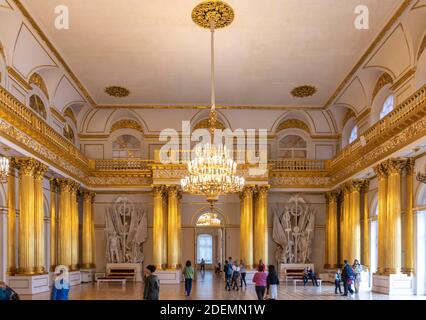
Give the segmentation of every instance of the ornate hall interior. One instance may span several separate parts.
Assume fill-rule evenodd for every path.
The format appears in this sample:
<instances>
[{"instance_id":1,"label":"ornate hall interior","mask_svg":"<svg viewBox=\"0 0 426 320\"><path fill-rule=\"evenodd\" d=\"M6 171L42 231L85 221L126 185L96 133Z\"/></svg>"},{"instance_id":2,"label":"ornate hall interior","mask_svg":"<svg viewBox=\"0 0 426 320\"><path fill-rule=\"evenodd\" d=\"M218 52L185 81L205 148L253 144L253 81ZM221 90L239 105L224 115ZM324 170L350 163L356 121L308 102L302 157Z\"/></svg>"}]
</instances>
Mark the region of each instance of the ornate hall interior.
<instances>
[{"instance_id":1,"label":"ornate hall interior","mask_svg":"<svg viewBox=\"0 0 426 320\"><path fill-rule=\"evenodd\" d=\"M71 300L142 300L145 266L154 265L161 285L160 299L255 300L256 294L252 279L260 263L276 266L280 280L278 299L335 300L426 299L426 0L300 0L233 0L219 1L127 0L121 1L89 0L0 0L0 279L26 300L48 300L58 265L68 268ZM357 259L362 265L360 292L347 298L333 293L336 270ZM245 261L248 290L226 292L223 272L215 274L231 256L234 261ZM189 259L197 271L204 259L206 273L196 272L192 297L185 297L182 270ZM312 268L321 282L319 287L298 283L305 268Z\"/></svg>"}]
</instances>

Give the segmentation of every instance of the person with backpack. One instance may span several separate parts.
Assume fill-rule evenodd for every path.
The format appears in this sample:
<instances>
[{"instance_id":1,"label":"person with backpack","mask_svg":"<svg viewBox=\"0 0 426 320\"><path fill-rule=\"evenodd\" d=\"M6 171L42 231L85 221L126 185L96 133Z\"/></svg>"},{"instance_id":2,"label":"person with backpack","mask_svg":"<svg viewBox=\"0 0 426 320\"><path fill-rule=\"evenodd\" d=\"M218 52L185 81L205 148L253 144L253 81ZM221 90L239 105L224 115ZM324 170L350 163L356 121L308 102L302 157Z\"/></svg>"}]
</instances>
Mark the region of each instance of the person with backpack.
<instances>
[{"instance_id":1,"label":"person with backpack","mask_svg":"<svg viewBox=\"0 0 426 320\"><path fill-rule=\"evenodd\" d=\"M0 281L0 301L15 300L19 300L19 296L13 289L6 285L6 283L2 281Z\"/></svg>"},{"instance_id":2,"label":"person with backpack","mask_svg":"<svg viewBox=\"0 0 426 320\"><path fill-rule=\"evenodd\" d=\"M156 271L156 267L153 265L148 265L146 268L145 272L144 283L144 300L159 300L159 296L160 284L158 277L153 273Z\"/></svg>"},{"instance_id":3,"label":"person with backpack","mask_svg":"<svg viewBox=\"0 0 426 320\"><path fill-rule=\"evenodd\" d=\"M192 288L192 283L194 275L194 269L191 265L191 261L189 260L187 260L185 266L183 270L183 274L185 281L185 295L188 296L190 295Z\"/></svg>"},{"instance_id":4,"label":"person with backpack","mask_svg":"<svg viewBox=\"0 0 426 320\"><path fill-rule=\"evenodd\" d=\"M354 273L352 267L349 265L347 260L344 260L344 266L342 272L341 278L343 282L344 290L344 292L342 296L348 296L348 290L352 295L354 292L351 287L354 277Z\"/></svg>"}]
</instances>

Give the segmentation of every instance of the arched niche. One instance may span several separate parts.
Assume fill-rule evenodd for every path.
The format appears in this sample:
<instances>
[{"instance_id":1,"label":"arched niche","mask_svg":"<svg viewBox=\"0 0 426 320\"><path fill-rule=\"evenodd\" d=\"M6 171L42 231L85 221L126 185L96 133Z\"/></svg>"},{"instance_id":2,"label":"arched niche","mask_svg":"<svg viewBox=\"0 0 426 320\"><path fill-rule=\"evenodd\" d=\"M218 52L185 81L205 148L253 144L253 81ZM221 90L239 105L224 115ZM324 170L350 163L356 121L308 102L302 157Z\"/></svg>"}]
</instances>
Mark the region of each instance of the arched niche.
<instances>
[{"instance_id":1,"label":"arched niche","mask_svg":"<svg viewBox=\"0 0 426 320\"><path fill-rule=\"evenodd\" d=\"M313 159L315 151L313 147L312 139L309 133L302 129L296 128L287 128L289 129L284 129L279 132L276 137L276 143L275 147L276 151L276 158L281 159ZM305 157L301 156L303 147L302 146L302 139L305 144ZM294 150L290 151L292 142L294 145Z\"/></svg>"},{"instance_id":2,"label":"arched niche","mask_svg":"<svg viewBox=\"0 0 426 320\"><path fill-rule=\"evenodd\" d=\"M351 135L355 127L359 128L357 126L356 118L355 117L351 117L351 118L347 120L342 130L342 149L351 143L349 143ZM359 130L357 130L358 132L358 136L359 134Z\"/></svg>"}]
</instances>

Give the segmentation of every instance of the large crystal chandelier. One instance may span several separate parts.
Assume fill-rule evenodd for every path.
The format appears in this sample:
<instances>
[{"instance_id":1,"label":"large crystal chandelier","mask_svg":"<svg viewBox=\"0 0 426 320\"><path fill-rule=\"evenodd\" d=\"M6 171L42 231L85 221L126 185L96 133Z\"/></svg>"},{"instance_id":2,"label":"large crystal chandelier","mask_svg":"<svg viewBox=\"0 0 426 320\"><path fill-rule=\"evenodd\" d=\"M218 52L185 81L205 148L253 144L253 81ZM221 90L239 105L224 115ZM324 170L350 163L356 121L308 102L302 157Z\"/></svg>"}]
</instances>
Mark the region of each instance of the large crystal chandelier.
<instances>
[{"instance_id":1,"label":"large crystal chandelier","mask_svg":"<svg viewBox=\"0 0 426 320\"><path fill-rule=\"evenodd\" d=\"M0 157L0 182L6 182L9 171L9 160L7 157L1 156Z\"/></svg>"},{"instance_id":2,"label":"large crystal chandelier","mask_svg":"<svg viewBox=\"0 0 426 320\"><path fill-rule=\"evenodd\" d=\"M221 1L206 1L196 6L192 13L192 19L198 25L205 28L209 28L211 32L211 107L209 119L209 128L211 135L211 142L206 144L197 146L194 151L194 157L188 164L188 168L189 175L180 181L183 191L195 194L204 194L209 202L212 204L217 201L220 194L229 194L241 191L244 185L244 178L237 175L237 164L233 159L231 152L224 145L213 142L213 134L216 127L217 117L215 109L214 57L214 32L216 28L222 28L228 25L233 21L234 15L232 8L227 4Z\"/></svg>"}]
</instances>

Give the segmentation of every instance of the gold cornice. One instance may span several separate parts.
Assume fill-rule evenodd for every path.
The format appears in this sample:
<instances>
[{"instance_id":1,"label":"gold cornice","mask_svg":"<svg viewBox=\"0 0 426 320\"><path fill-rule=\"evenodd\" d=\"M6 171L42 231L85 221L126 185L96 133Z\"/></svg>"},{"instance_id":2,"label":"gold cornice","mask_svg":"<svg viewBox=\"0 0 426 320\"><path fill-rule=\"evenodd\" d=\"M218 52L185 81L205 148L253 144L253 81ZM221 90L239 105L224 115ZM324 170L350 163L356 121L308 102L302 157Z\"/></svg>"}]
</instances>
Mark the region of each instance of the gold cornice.
<instances>
[{"instance_id":1,"label":"gold cornice","mask_svg":"<svg viewBox=\"0 0 426 320\"><path fill-rule=\"evenodd\" d=\"M53 53L58 60L62 65L66 71L71 77L76 84L79 89L87 100L94 107L96 104L94 100L90 95L86 88L82 84L78 78L71 69L59 53L54 46L29 13L25 7L20 0L12 0L21 12L23 16L27 19L33 28L48 47Z\"/></svg>"},{"instance_id":2,"label":"gold cornice","mask_svg":"<svg viewBox=\"0 0 426 320\"><path fill-rule=\"evenodd\" d=\"M97 105L94 107L101 109L118 109L122 108L129 109L194 109L198 110L211 109L211 106L205 105L136 105ZM317 109L323 110L323 106L285 106L281 105L275 106L267 106L269 105L261 106L238 105L232 106L221 105L217 106L216 105L216 109L229 110L283 110L319 110Z\"/></svg>"},{"instance_id":3,"label":"gold cornice","mask_svg":"<svg viewBox=\"0 0 426 320\"><path fill-rule=\"evenodd\" d=\"M78 134L79 138L82 139L105 139L109 138L109 134Z\"/></svg>"},{"instance_id":4,"label":"gold cornice","mask_svg":"<svg viewBox=\"0 0 426 320\"><path fill-rule=\"evenodd\" d=\"M28 91L29 91L32 89L30 84L13 68L11 66L7 66L7 68L6 68L10 76L11 76L17 81Z\"/></svg>"},{"instance_id":5,"label":"gold cornice","mask_svg":"<svg viewBox=\"0 0 426 320\"><path fill-rule=\"evenodd\" d=\"M394 91L400 87L403 84L413 75L414 75L416 71L416 67L414 67L410 69L403 75L391 86L391 90Z\"/></svg>"},{"instance_id":6,"label":"gold cornice","mask_svg":"<svg viewBox=\"0 0 426 320\"><path fill-rule=\"evenodd\" d=\"M374 50L379 43L384 37L387 32L391 29L393 25L396 21L402 14L410 4L411 0L403 0L403 2L398 9L378 35L372 43L367 50L361 57L341 83L340 83L338 87L332 95L325 104L323 108L327 108L338 96L342 92L353 76L359 69L368 57Z\"/></svg>"},{"instance_id":7,"label":"gold cornice","mask_svg":"<svg viewBox=\"0 0 426 320\"><path fill-rule=\"evenodd\" d=\"M53 106L49 108L51 109L50 110L53 115L60 121L63 123L67 122L66 121L66 120L58 110Z\"/></svg>"},{"instance_id":8,"label":"gold cornice","mask_svg":"<svg viewBox=\"0 0 426 320\"><path fill-rule=\"evenodd\" d=\"M298 119L290 119L283 121L278 127L275 132L278 132L285 129L294 128L300 129L305 131L310 134L310 131L308 125L302 121Z\"/></svg>"}]
</instances>

